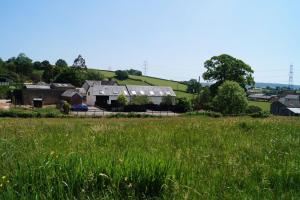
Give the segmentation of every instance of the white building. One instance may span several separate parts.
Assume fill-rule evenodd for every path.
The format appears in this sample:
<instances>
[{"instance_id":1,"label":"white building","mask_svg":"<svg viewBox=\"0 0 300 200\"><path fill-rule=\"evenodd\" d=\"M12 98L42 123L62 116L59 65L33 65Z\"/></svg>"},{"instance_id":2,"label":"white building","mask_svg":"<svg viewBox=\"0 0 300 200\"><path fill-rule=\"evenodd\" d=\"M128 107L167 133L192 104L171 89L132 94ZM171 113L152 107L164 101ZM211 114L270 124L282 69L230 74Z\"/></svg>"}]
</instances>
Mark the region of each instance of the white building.
<instances>
[{"instance_id":1,"label":"white building","mask_svg":"<svg viewBox=\"0 0 300 200\"><path fill-rule=\"evenodd\" d=\"M128 102L131 102L130 101L133 96L137 96L142 95L148 96L149 100L154 104L158 105L161 103L164 96L170 96L174 97L174 103L176 95L174 91L173 91L171 87L151 86L145 86L129 85L123 86L111 85L107 85L91 84L87 89L86 101L87 105L91 106L98 105L109 105L114 104L117 100L119 95L124 94L127 98Z\"/></svg>"}]
</instances>

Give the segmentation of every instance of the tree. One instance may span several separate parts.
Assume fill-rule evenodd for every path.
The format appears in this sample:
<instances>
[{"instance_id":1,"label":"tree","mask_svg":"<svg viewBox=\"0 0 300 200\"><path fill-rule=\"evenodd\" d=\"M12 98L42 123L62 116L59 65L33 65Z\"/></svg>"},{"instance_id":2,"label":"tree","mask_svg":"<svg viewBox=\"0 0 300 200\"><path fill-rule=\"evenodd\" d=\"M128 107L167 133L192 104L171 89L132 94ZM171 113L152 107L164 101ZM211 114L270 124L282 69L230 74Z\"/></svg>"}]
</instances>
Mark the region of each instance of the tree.
<instances>
[{"instance_id":1,"label":"tree","mask_svg":"<svg viewBox=\"0 0 300 200\"><path fill-rule=\"evenodd\" d=\"M203 76L204 80L213 81L216 83L211 86L212 92L214 94L216 93L218 86L219 86L226 81L234 81L238 83L242 88L246 89L247 84L248 85L254 85L254 80L252 76L253 72L254 72L249 65L245 64L242 60L237 59L231 56L226 54L221 54L223 55L213 57L209 60L207 60L204 64L205 69L206 67L206 72L203 73Z\"/></svg>"},{"instance_id":2,"label":"tree","mask_svg":"<svg viewBox=\"0 0 300 200\"><path fill-rule=\"evenodd\" d=\"M127 71L123 70L118 70L114 73L116 74L116 78L120 80L124 80L128 79L129 76Z\"/></svg>"},{"instance_id":3,"label":"tree","mask_svg":"<svg viewBox=\"0 0 300 200\"><path fill-rule=\"evenodd\" d=\"M42 69L42 63L38 61L35 61L33 64L33 69L37 69L38 70Z\"/></svg>"},{"instance_id":4,"label":"tree","mask_svg":"<svg viewBox=\"0 0 300 200\"><path fill-rule=\"evenodd\" d=\"M142 72L138 70L132 69L128 70L127 69L128 74L138 76L142 76Z\"/></svg>"},{"instance_id":5,"label":"tree","mask_svg":"<svg viewBox=\"0 0 300 200\"><path fill-rule=\"evenodd\" d=\"M86 62L85 64L85 60L80 54L74 61L73 65L72 66L73 68L80 69L87 69Z\"/></svg>"},{"instance_id":6,"label":"tree","mask_svg":"<svg viewBox=\"0 0 300 200\"><path fill-rule=\"evenodd\" d=\"M16 57L14 64L15 62L16 68L16 72L21 74L24 75L29 75L31 74L33 69L32 60L25 55L24 53L20 53L17 58Z\"/></svg>"},{"instance_id":7,"label":"tree","mask_svg":"<svg viewBox=\"0 0 300 200\"><path fill-rule=\"evenodd\" d=\"M215 110L224 114L239 114L244 113L247 107L248 102L246 96L246 94L244 90L237 82L231 81L225 81L219 88L216 96L214 97L213 102Z\"/></svg>"},{"instance_id":8,"label":"tree","mask_svg":"<svg viewBox=\"0 0 300 200\"><path fill-rule=\"evenodd\" d=\"M189 93L196 94L194 93L199 93L201 89L201 85L196 79L192 79L186 82L187 86L187 92Z\"/></svg>"},{"instance_id":9,"label":"tree","mask_svg":"<svg viewBox=\"0 0 300 200\"><path fill-rule=\"evenodd\" d=\"M55 82L62 83L70 83L75 86L77 87L81 87L85 80L85 74L78 70L70 68L68 68L64 70L56 77Z\"/></svg>"},{"instance_id":10,"label":"tree","mask_svg":"<svg viewBox=\"0 0 300 200\"><path fill-rule=\"evenodd\" d=\"M119 106L123 106L127 105L128 101L127 103L127 98L126 97L123 93L119 95L117 99L118 104Z\"/></svg>"},{"instance_id":11,"label":"tree","mask_svg":"<svg viewBox=\"0 0 300 200\"><path fill-rule=\"evenodd\" d=\"M67 62L66 61L62 59L58 59L55 64L55 66L62 68L67 68L68 66Z\"/></svg>"},{"instance_id":12,"label":"tree","mask_svg":"<svg viewBox=\"0 0 300 200\"><path fill-rule=\"evenodd\" d=\"M198 110L204 109L205 110L211 110L212 108L212 97L209 87L204 87L196 98L195 98L193 102L194 106L195 109Z\"/></svg>"},{"instance_id":13,"label":"tree","mask_svg":"<svg viewBox=\"0 0 300 200\"><path fill-rule=\"evenodd\" d=\"M44 70L44 68L48 68L52 66L51 65L49 61L47 60L45 60L41 62L41 66Z\"/></svg>"}]
</instances>

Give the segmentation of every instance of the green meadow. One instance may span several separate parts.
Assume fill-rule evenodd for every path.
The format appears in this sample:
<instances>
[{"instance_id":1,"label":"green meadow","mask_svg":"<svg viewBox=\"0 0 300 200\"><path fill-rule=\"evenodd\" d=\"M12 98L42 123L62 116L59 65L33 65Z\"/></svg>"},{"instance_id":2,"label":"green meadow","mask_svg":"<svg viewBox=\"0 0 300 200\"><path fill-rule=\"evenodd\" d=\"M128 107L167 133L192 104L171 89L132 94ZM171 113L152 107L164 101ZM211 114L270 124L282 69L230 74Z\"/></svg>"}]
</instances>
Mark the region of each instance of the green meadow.
<instances>
[{"instance_id":1,"label":"green meadow","mask_svg":"<svg viewBox=\"0 0 300 200\"><path fill-rule=\"evenodd\" d=\"M236 117L214 118L198 116L188 117L129 119L88 118L38 119L16 119L4 118L0 119L0 199L300 199L300 122L298 118L271 117L264 119L254 119L246 117Z\"/></svg>"}]
</instances>

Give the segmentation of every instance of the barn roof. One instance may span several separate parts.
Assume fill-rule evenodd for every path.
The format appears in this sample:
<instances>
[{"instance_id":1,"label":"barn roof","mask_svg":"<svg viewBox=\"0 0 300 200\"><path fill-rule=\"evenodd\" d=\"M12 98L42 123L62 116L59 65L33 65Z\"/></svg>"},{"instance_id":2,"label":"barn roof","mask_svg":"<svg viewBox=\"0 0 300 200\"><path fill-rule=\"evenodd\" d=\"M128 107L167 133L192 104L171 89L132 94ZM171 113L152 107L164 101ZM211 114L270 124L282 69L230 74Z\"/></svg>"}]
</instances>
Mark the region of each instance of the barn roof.
<instances>
[{"instance_id":1,"label":"barn roof","mask_svg":"<svg viewBox=\"0 0 300 200\"><path fill-rule=\"evenodd\" d=\"M45 84L47 85L32 84L26 84L25 83L24 88L29 89L50 89L50 85Z\"/></svg>"},{"instance_id":2,"label":"barn roof","mask_svg":"<svg viewBox=\"0 0 300 200\"><path fill-rule=\"evenodd\" d=\"M131 96L138 95L143 95L156 97L167 96L177 96L171 87L157 86L147 86L129 85L125 86L127 87L128 91Z\"/></svg>"},{"instance_id":3,"label":"barn roof","mask_svg":"<svg viewBox=\"0 0 300 200\"><path fill-rule=\"evenodd\" d=\"M76 87L69 83L53 83L52 82L51 87L56 88L74 88Z\"/></svg>"},{"instance_id":4,"label":"barn roof","mask_svg":"<svg viewBox=\"0 0 300 200\"><path fill-rule=\"evenodd\" d=\"M122 94L125 94L123 95L128 96L128 94L127 90L125 86L105 85L95 85L89 90L91 93L91 95L100 96L118 96Z\"/></svg>"},{"instance_id":5,"label":"barn roof","mask_svg":"<svg viewBox=\"0 0 300 200\"><path fill-rule=\"evenodd\" d=\"M108 81L104 80L101 81L89 80L84 81L90 86L97 85L116 85L116 81L110 80L106 80Z\"/></svg>"},{"instance_id":6,"label":"barn roof","mask_svg":"<svg viewBox=\"0 0 300 200\"><path fill-rule=\"evenodd\" d=\"M279 101L281 103L287 107L290 108L300 108L300 104L299 95L287 95L287 96L280 98Z\"/></svg>"},{"instance_id":7,"label":"barn roof","mask_svg":"<svg viewBox=\"0 0 300 200\"><path fill-rule=\"evenodd\" d=\"M75 95L79 95L81 97L83 96L75 89L69 89L67 90L63 93L62 94L61 96L66 97L73 97Z\"/></svg>"}]
</instances>

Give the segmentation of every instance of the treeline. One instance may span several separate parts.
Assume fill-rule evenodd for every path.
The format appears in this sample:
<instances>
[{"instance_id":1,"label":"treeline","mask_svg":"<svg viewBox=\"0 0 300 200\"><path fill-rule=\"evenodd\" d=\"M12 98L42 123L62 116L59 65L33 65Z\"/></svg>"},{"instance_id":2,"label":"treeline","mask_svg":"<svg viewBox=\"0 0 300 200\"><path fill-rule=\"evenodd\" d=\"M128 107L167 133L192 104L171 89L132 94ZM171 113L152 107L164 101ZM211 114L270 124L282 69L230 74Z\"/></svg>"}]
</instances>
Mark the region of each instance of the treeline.
<instances>
[{"instance_id":1,"label":"treeline","mask_svg":"<svg viewBox=\"0 0 300 200\"><path fill-rule=\"evenodd\" d=\"M23 53L22 53L15 57L10 58L4 62L0 57L0 76L2 79L5 78L17 83L31 82L36 83L42 81L48 83L55 82L66 83L70 83L74 85L79 87L83 84L85 80L101 80L105 77L99 72L91 71L87 70L87 65L86 67L85 61L80 54L74 61L73 65L69 66L67 62L62 59L58 59L55 64L51 64L48 60L40 61L34 61L28 57Z\"/></svg>"}]
</instances>

